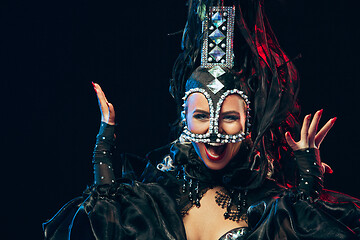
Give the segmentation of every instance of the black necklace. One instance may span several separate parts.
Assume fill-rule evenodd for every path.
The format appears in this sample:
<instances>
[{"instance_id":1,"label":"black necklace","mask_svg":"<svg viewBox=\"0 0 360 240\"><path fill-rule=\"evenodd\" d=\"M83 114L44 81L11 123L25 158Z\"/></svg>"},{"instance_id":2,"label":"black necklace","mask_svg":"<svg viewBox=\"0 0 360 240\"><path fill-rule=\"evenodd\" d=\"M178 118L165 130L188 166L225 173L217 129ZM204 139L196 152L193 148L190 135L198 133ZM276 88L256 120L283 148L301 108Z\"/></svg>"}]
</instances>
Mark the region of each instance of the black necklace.
<instances>
[{"instance_id":1,"label":"black necklace","mask_svg":"<svg viewBox=\"0 0 360 240\"><path fill-rule=\"evenodd\" d=\"M230 192L226 191L219 190L217 191L216 192L215 200L217 204L217 205L226 210L224 214L225 219L228 219L237 222L241 221L245 221L247 224L247 214L246 216L247 206L246 202L247 194L247 190L241 191L231 190Z\"/></svg>"},{"instance_id":2,"label":"black necklace","mask_svg":"<svg viewBox=\"0 0 360 240\"><path fill-rule=\"evenodd\" d=\"M246 200L247 196L247 190L242 191L238 190L228 190L216 190L215 202L216 200L217 205L226 210L224 214L224 218L237 222L242 221L247 221L247 214L246 216L247 206ZM198 209L200 206L200 201L203 196L208 189L212 189L215 185L203 183L196 179L189 177L182 171L182 179L183 183L180 191L184 194L187 193L188 199L192 206L195 205ZM186 208L188 209L184 211L183 210L182 215L185 215L190 208ZM179 175L178 173L178 179L181 179Z\"/></svg>"}]
</instances>

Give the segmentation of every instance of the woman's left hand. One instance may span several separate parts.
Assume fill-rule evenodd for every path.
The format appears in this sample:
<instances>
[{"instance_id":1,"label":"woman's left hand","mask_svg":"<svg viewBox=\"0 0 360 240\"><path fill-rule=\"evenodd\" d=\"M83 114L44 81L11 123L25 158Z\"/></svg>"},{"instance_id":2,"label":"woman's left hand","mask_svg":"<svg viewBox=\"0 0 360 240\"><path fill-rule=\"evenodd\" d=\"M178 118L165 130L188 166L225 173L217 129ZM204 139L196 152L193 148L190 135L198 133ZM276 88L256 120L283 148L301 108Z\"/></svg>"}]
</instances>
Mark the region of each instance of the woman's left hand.
<instances>
[{"instance_id":1,"label":"woman's left hand","mask_svg":"<svg viewBox=\"0 0 360 240\"><path fill-rule=\"evenodd\" d=\"M330 119L318 132L318 127L321 117L323 110L321 109L315 113L313 118L311 121L311 113L305 116L301 130L301 136L298 142L294 141L294 140L289 132L285 132L285 138L290 147L294 150L293 151L304 149L311 148L319 149L320 145L324 139L327 134L333 126L336 120L336 117ZM332 172L331 168L327 164L323 163L323 167L324 167L326 172Z\"/></svg>"},{"instance_id":2,"label":"woman's left hand","mask_svg":"<svg viewBox=\"0 0 360 240\"><path fill-rule=\"evenodd\" d=\"M311 113L305 116L301 130L301 136L300 141L296 142L294 140L289 132L286 132L285 135L286 140L289 145L294 151L302 149L311 148L319 149L320 145L329 131L333 126L336 120L336 117L331 119L318 131L318 127L321 117L323 110L321 109L315 113L315 114L311 122Z\"/></svg>"}]
</instances>

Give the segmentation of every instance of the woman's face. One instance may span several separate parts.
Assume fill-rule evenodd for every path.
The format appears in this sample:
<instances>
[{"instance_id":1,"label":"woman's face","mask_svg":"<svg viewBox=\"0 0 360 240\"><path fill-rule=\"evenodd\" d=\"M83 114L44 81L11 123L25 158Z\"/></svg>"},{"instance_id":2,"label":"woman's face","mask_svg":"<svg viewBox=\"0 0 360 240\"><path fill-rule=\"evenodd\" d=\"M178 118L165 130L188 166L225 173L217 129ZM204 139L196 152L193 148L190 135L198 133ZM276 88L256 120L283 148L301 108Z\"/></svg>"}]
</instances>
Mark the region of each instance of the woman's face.
<instances>
[{"instance_id":1,"label":"woman's face","mask_svg":"<svg viewBox=\"0 0 360 240\"><path fill-rule=\"evenodd\" d=\"M219 133L231 135L245 131L246 113L246 105L243 99L238 94L234 94L226 97L221 108L219 118ZM198 155L207 167L213 170L219 170L225 167L236 154L239 150L241 142L233 143L211 145L206 143L197 143L193 142L194 147ZM186 119L189 131L198 134L204 134L209 131L210 121L209 105L204 95L200 93L193 93L187 98L186 105Z\"/></svg>"}]
</instances>

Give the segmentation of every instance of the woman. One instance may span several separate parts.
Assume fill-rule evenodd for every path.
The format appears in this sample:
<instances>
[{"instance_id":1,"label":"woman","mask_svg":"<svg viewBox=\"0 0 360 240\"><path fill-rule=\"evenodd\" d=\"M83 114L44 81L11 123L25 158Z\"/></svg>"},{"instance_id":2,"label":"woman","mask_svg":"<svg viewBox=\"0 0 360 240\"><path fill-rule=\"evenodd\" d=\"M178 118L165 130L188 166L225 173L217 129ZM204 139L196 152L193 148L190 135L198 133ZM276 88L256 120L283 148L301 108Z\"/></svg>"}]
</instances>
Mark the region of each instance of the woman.
<instances>
[{"instance_id":1,"label":"woman","mask_svg":"<svg viewBox=\"0 0 360 240\"><path fill-rule=\"evenodd\" d=\"M176 126L179 130L179 138L168 146L151 152L145 162L127 154L123 160L123 178L117 182L112 170L111 153L114 142L115 111L98 84L94 84L100 106L102 121L95 148L93 161L95 177L94 185L86 190L83 197L77 198L65 205L45 226L46 239L246 239L358 239L360 235L360 217L359 200L323 189L323 174L329 169L320 160L318 148L337 118L331 119L318 131L322 110L305 117L301 128L299 141L293 140L292 135L297 133L296 115L298 108L296 97L298 80L296 70L291 62L280 48L263 13L261 1L231 1L219 5L211 2L191 1L189 5L189 16L183 39L183 52L175 63L171 85L171 92L178 106L180 118ZM142 169L138 175L132 165Z\"/></svg>"}]
</instances>

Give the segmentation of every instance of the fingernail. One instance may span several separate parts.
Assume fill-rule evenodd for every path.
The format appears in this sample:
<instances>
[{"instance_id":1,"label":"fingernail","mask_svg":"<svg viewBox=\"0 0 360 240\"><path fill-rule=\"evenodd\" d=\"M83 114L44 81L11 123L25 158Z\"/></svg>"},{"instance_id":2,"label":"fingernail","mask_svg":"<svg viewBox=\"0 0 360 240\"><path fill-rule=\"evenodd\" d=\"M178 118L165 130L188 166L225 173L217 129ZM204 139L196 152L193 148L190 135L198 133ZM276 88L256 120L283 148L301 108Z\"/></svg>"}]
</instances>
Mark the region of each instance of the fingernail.
<instances>
[{"instance_id":1,"label":"fingernail","mask_svg":"<svg viewBox=\"0 0 360 240\"><path fill-rule=\"evenodd\" d=\"M305 117L308 119L312 118L311 117L311 114L309 114Z\"/></svg>"},{"instance_id":2,"label":"fingernail","mask_svg":"<svg viewBox=\"0 0 360 240\"><path fill-rule=\"evenodd\" d=\"M319 112L320 115L322 115L323 111L323 109L320 109Z\"/></svg>"},{"instance_id":3,"label":"fingernail","mask_svg":"<svg viewBox=\"0 0 360 240\"><path fill-rule=\"evenodd\" d=\"M97 93L97 90L95 85L94 82L91 82L93 86L95 92Z\"/></svg>"},{"instance_id":4,"label":"fingernail","mask_svg":"<svg viewBox=\"0 0 360 240\"><path fill-rule=\"evenodd\" d=\"M331 122L334 123L335 123L335 122L337 119L337 117L333 117L335 118L332 118Z\"/></svg>"}]
</instances>

